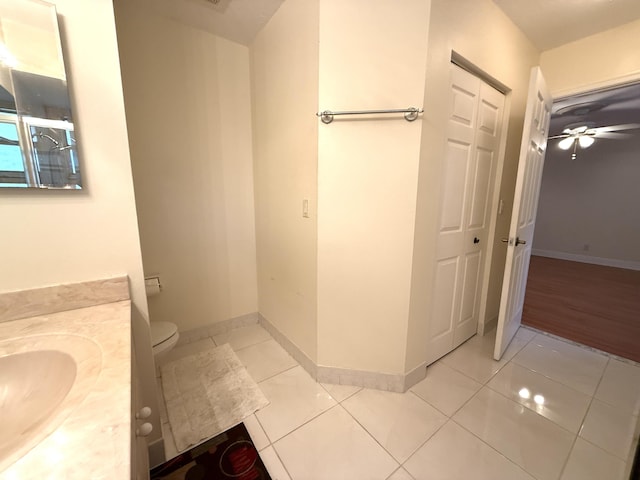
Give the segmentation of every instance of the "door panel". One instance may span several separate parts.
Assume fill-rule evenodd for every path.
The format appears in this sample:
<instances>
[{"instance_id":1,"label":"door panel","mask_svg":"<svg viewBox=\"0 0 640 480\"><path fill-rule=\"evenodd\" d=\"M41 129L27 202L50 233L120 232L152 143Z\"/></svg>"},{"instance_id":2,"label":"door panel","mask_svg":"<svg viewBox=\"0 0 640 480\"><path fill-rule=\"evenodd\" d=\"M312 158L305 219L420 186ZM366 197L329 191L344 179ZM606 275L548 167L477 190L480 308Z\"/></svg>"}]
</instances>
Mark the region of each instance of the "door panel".
<instances>
[{"instance_id":1,"label":"door panel","mask_svg":"<svg viewBox=\"0 0 640 480\"><path fill-rule=\"evenodd\" d=\"M474 186L469 224L469 228L485 228L488 217L487 207L489 202L489 196L493 169L494 165L493 158L493 152L478 148L476 158L476 169L474 181Z\"/></svg>"},{"instance_id":2,"label":"door panel","mask_svg":"<svg viewBox=\"0 0 640 480\"><path fill-rule=\"evenodd\" d=\"M552 100L539 68L535 67L531 73L529 90L515 191L513 209L508 242L502 293L494 354L496 360L500 359L520 325L533 237L541 179L544 162Z\"/></svg>"},{"instance_id":3,"label":"door panel","mask_svg":"<svg viewBox=\"0 0 640 480\"><path fill-rule=\"evenodd\" d=\"M449 141L447 145L446 160L444 170L443 188L449 193L443 199L441 210L440 232L447 232L452 231L461 232L463 221L465 188L466 184L466 176L470 155L470 144L465 144Z\"/></svg>"},{"instance_id":4,"label":"door panel","mask_svg":"<svg viewBox=\"0 0 640 480\"><path fill-rule=\"evenodd\" d=\"M454 338L453 349L465 341L476 332L477 326L478 288L479 278L482 256L481 252L477 251L466 256L462 276L463 280L459 320L454 333Z\"/></svg>"},{"instance_id":5,"label":"door panel","mask_svg":"<svg viewBox=\"0 0 640 480\"><path fill-rule=\"evenodd\" d=\"M459 258L449 258L441 260L437 263L436 270L433 310L432 320L430 326L430 343L433 349L440 351L448 351L454 328L454 319L457 313L455 298L457 289Z\"/></svg>"},{"instance_id":6,"label":"door panel","mask_svg":"<svg viewBox=\"0 0 640 480\"><path fill-rule=\"evenodd\" d=\"M441 181L441 194L433 298L428 337L428 364L447 353L474 334L477 328L482 273L486 247L486 230L491 209L489 204L495 180L495 167L502 124L504 96L478 78L452 64L450 107Z\"/></svg>"}]
</instances>

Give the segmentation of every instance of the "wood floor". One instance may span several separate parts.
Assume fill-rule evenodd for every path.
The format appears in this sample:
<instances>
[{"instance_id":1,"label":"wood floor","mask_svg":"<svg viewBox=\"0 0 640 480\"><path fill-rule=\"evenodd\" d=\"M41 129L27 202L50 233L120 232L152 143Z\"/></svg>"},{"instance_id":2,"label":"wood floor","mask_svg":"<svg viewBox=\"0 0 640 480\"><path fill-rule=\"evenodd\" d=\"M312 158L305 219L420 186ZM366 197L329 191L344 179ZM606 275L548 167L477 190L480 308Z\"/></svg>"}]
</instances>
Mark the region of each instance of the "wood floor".
<instances>
[{"instance_id":1,"label":"wood floor","mask_svg":"<svg viewBox=\"0 0 640 480\"><path fill-rule=\"evenodd\" d=\"M522 323L607 352L640 362L640 271L594 265L536 256L532 256L531 260L522 319Z\"/></svg>"}]
</instances>

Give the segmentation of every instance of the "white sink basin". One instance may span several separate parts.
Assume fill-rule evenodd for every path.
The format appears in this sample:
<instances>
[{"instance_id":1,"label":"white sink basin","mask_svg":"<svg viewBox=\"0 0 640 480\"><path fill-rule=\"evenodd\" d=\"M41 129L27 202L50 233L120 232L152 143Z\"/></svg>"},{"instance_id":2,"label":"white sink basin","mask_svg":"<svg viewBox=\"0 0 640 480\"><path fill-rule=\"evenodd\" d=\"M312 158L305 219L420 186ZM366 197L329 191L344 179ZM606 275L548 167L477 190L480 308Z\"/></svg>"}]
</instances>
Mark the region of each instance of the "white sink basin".
<instances>
[{"instance_id":1,"label":"white sink basin","mask_svg":"<svg viewBox=\"0 0 640 480\"><path fill-rule=\"evenodd\" d=\"M59 427L75 407L79 405L91 389L100 372L101 362L101 350L91 339L74 335L38 335L16 338L0 342L0 416L2 423L0 430L0 472L20 458Z\"/></svg>"}]
</instances>

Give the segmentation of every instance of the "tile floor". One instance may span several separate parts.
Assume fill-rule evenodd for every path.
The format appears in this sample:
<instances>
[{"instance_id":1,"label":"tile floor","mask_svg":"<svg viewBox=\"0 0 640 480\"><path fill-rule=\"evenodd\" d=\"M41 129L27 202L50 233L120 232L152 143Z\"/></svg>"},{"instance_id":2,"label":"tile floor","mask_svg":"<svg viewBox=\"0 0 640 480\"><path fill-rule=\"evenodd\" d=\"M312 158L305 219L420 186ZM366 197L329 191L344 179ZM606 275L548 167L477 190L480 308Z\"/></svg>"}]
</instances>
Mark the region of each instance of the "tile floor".
<instances>
[{"instance_id":1,"label":"tile floor","mask_svg":"<svg viewBox=\"0 0 640 480\"><path fill-rule=\"evenodd\" d=\"M521 327L500 363L492 360L494 336L475 337L428 368L427 377L404 394L393 393L347 386L316 383L259 325L253 325L175 348L168 359L184 356L214 345L229 343L271 403L247 419L245 424L274 480L352 479L409 480L433 479L540 480L615 480L625 478L640 410L640 367ZM167 456L177 455L165 411L161 411Z\"/></svg>"}]
</instances>

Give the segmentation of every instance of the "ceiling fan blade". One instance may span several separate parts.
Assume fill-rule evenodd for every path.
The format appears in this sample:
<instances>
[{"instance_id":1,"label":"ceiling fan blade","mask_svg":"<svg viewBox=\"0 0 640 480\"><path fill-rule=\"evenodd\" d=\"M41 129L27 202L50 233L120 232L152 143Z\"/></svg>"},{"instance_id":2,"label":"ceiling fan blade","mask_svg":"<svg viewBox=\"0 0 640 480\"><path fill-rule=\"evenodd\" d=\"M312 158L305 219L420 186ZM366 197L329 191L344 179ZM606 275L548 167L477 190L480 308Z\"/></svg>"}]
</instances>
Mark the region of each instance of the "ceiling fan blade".
<instances>
[{"instance_id":1,"label":"ceiling fan blade","mask_svg":"<svg viewBox=\"0 0 640 480\"><path fill-rule=\"evenodd\" d=\"M593 131L597 133L604 132L608 132L624 130L640 129L640 123L633 123L631 124L626 124L606 126L590 128L588 131L589 132Z\"/></svg>"},{"instance_id":2,"label":"ceiling fan blade","mask_svg":"<svg viewBox=\"0 0 640 480\"><path fill-rule=\"evenodd\" d=\"M634 136L635 135L627 133L607 132L598 132L593 136L596 138L617 139L625 139L630 138Z\"/></svg>"},{"instance_id":3,"label":"ceiling fan blade","mask_svg":"<svg viewBox=\"0 0 640 480\"><path fill-rule=\"evenodd\" d=\"M554 139L563 138L567 138L571 136L572 135L566 134L559 134L561 135L557 135L549 137L548 138L549 140Z\"/></svg>"}]
</instances>

